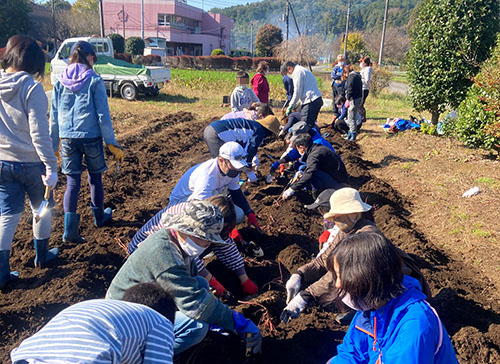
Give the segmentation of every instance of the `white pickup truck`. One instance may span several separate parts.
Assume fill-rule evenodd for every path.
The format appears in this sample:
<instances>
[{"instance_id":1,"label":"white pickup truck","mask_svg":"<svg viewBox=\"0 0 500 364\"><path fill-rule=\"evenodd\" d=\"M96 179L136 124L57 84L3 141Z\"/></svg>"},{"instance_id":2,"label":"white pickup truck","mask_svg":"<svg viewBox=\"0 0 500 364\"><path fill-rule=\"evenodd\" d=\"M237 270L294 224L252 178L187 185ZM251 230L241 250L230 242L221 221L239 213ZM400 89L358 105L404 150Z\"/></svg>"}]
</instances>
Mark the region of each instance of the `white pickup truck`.
<instances>
[{"instance_id":1,"label":"white pickup truck","mask_svg":"<svg viewBox=\"0 0 500 364\"><path fill-rule=\"evenodd\" d=\"M58 75L61 74L69 63L69 59L71 47L77 42L81 40L89 42L93 47L98 59L93 69L103 78L107 89L120 94L122 98L131 101L136 99L138 93L142 93L148 96L154 96L158 95L161 88L170 81L170 68L167 66L146 66L134 65L114 58L113 46L111 39L107 38L92 37L68 38L60 46L51 63L51 82L54 84Z\"/></svg>"}]
</instances>

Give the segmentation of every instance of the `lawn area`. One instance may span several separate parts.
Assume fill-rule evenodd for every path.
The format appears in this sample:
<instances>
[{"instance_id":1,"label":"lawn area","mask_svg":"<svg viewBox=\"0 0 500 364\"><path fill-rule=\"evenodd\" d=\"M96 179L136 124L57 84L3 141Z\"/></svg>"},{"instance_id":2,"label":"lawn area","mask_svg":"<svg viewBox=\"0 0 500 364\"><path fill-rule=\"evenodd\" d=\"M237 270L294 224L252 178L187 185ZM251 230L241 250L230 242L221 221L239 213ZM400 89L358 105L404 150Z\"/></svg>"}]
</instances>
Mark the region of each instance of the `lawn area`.
<instances>
[{"instance_id":1,"label":"lawn area","mask_svg":"<svg viewBox=\"0 0 500 364\"><path fill-rule=\"evenodd\" d=\"M406 71L393 71L392 74L391 80L397 82L405 83L408 84L408 76Z\"/></svg>"}]
</instances>

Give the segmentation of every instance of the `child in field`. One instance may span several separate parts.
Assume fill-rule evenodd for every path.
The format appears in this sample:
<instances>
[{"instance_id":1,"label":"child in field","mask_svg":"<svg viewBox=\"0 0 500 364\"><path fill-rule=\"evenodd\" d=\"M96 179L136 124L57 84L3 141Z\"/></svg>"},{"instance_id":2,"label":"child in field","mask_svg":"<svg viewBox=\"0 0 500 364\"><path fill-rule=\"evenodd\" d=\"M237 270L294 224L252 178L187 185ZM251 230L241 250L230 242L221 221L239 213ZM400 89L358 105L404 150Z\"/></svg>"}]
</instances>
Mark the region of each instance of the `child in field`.
<instances>
[{"instance_id":1,"label":"child in field","mask_svg":"<svg viewBox=\"0 0 500 364\"><path fill-rule=\"evenodd\" d=\"M243 111L244 108L248 109L253 106L253 107L257 107L260 105L260 101L253 90L247 87L249 83L249 76L246 72L242 71L238 71L236 75L236 80L237 86L233 91L231 97L231 108L233 112L238 111Z\"/></svg>"},{"instance_id":2,"label":"child in field","mask_svg":"<svg viewBox=\"0 0 500 364\"><path fill-rule=\"evenodd\" d=\"M375 363L408 364L430 363L439 364L458 364L455 352L449 337L437 313L426 300L418 280L403 274L401 257L396 248L379 233L360 232L344 239L337 244L327 259L328 270L336 278L335 287L339 292L343 303L357 311L342 343L337 348L337 355L330 360L328 364L347 363Z\"/></svg>"},{"instance_id":3,"label":"child in field","mask_svg":"<svg viewBox=\"0 0 500 364\"><path fill-rule=\"evenodd\" d=\"M343 134L347 134L349 130L349 127L346 122L347 111L350 105L349 101L342 95L340 95L335 98L334 102L340 115L334 117L333 121L329 127L334 129L336 131Z\"/></svg>"}]
</instances>

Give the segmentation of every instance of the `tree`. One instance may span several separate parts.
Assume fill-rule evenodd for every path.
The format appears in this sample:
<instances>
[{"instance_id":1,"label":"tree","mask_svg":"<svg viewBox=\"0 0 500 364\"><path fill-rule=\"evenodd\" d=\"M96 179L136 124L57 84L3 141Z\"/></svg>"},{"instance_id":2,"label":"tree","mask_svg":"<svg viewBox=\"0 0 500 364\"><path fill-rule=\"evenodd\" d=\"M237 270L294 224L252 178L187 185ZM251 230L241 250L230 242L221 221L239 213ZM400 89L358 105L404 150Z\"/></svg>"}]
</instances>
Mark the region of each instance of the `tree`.
<instances>
[{"instance_id":1,"label":"tree","mask_svg":"<svg viewBox=\"0 0 500 364\"><path fill-rule=\"evenodd\" d=\"M481 63L488 58L492 47L495 43L495 37L499 28L498 9L497 0L424 0L417 12L417 17L411 33L412 42L408 55L408 76L410 84L410 95L414 106L417 111L427 110L432 113L432 124L437 124L440 115L448 105L455 109L464 98L471 83L471 79L477 72Z\"/></svg>"},{"instance_id":2,"label":"tree","mask_svg":"<svg viewBox=\"0 0 500 364\"><path fill-rule=\"evenodd\" d=\"M315 64L319 55L324 54L326 47L325 43L319 36L313 35L315 36L303 36L294 38L288 41L284 41L275 48L274 55L283 62L289 60L302 65Z\"/></svg>"},{"instance_id":3,"label":"tree","mask_svg":"<svg viewBox=\"0 0 500 364\"><path fill-rule=\"evenodd\" d=\"M386 30L384 47L383 58L383 64L393 64L400 65L406 63L406 59L410 44L410 40L409 36L403 27L396 28L392 27ZM363 38L367 48L372 55L378 56L380 48L381 36L381 32L368 31L363 33Z\"/></svg>"},{"instance_id":4,"label":"tree","mask_svg":"<svg viewBox=\"0 0 500 364\"><path fill-rule=\"evenodd\" d=\"M0 3L0 47L4 47L11 36L20 33L27 33L30 26L29 13L31 12L30 1L26 0L2 0Z\"/></svg>"},{"instance_id":5,"label":"tree","mask_svg":"<svg viewBox=\"0 0 500 364\"><path fill-rule=\"evenodd\" d=\"M218 48L217 48L215 49L211 52L212 57L213 56L222 55L225 55L224 51L222 49Z\"/></svg>"},{"instance_id":6,"label":"tree","mask_svg":"<svg viewBox=\"0 0 500 364\"><path fill-rule=\"evenodd\" d=\"M347 49L346 59L346 63L350 64L354 64L358 62L360 58L369 55L369 52L366 47L362 34L358 32L352 32L348 34ZM339 51L343 54L344 48L344 40L342 40Z\"/></svg>"},{"instance_id":7,"label":"tree","mask_svg":"<svg viewBox=\"0 0 500 364\"><path fill-rule=\"evenodd\" d=\"M134 55L142 55L144 51L145 45L144 41L142 38L138 37L131 37L126 40L126 42L125 49L127 53Z\"/></svg>"},{"instance_id":8,"label":"tree","mask_svg":"<svg viewBox=\"0 0 500 364\"><path fill-rule=\"evenodd\" d=\"M268 24L264 26L259 28L256 38L255 42L256 50L257 55L263 57L269 56L267 57L273 56L273 52L275 47L280 44L283 40L282 32L281 28L275 26L271 24Z\"/></svg>"},{"instance_id":9,"label":"tree","mask_svg":"<svg viewBox=\"0 0 500 364\"><path fill-rule=\"evenodd\" d=\"M74 16L72 16L72 29L76 36L100 34L99 11L99 0L77 0L73 5L71 11Z\"/></svg>"},{"instance_id":10,"label":"tree","mask_svg":"<svg viewBox=\"0 0 500 364\"><path fill-rule=\"evenodd\" d=\"M121 35L117 33L114 33L107 36L112 40L112 42L114 51L118 53L124 53L125 51L125 40Z\"/></svg>"}]
</instances>

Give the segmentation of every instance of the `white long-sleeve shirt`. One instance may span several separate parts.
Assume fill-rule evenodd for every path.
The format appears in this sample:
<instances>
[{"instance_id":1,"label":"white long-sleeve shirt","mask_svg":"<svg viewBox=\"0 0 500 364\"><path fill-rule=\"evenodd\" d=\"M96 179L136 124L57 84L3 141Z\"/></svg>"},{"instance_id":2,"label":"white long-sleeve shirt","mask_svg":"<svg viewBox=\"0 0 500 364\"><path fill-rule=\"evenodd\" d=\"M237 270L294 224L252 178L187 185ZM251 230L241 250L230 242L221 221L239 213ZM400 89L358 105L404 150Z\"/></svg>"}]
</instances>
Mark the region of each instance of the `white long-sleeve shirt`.
<instances>
[{"instance_id":1,"label":"white long-sleeve shirt","mask_svg":"<svg viewBox=\"0 0 500 364\"><path fill-rule=\"evenodd\" d=\"M303 106L304 105L311 102L322 96L318 86L317 81L314 75L308 70L300 65L296 65L292 74L291 77L293 81L294 89L294 93L290 102L290 105L296 105L298 101L301 101Z\"/></svg>"},{"instance_id":2,"label":"white long-sleeve shirt","mask_svg":"<svg viewBox=\"0 0 500 364\"><path fill-rule=\"evenodd\" d=\"M365 90L370 90L372 74L373 70L371 66L368 66L361 69L360 73L362 80L362 89Z\"/></svg>"},{"instance_id":3,"label":"white long-sleeve shirt","mask_svg":"<svg viewBox=\"0 0 500 364\"><path fill-rule=\"evenodd\" d=\"M171 364L173 359L173 346L174 340L173 325L166 317L146 306L139 304L115 300L96 299L78 303L63 310L36 334L23 341L20 346L12 351L11 356L12 361L25 360L29 362L33 360L49 363L114 364Z\"/></svg>"}]
</instances>

